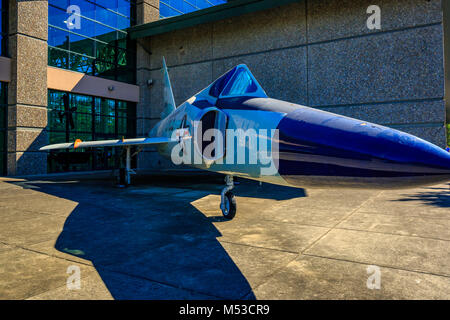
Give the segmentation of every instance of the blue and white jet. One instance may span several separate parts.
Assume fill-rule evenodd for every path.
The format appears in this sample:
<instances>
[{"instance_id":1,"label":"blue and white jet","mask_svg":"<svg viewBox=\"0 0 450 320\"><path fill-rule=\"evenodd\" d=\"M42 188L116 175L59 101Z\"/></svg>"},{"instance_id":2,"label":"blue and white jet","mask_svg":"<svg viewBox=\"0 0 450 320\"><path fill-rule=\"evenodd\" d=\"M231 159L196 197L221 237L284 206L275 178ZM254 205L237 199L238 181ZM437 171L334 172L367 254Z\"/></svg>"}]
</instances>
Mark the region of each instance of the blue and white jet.
<instances>
[{"instance_id":1,"label":"blue and white jet","mask_svg":"<svg viewBox=\"0 0 450 320\"><path fill-rule=\"evenodd\" d=\"M225 174L226 187L222 190L220 208L225 218L232 219L236 213L236 202L232 190L234 186L233 177L240 177L268 183L300 188L316 187L372 188L387 189L408 188L450 181L450 153L435 145L412 135L394 129L296 104L269 98L247 67L241 64L228 71L207 87L177 107L175 103L167 67L163 60L164 98L164 110L160 120L146 138L96 141L55 144L43 147L39 150L67 149L101 147L123 147L126 151L125 181L130 183L131 159L130 147L135 146L156 145L159 153L177 164L183 163L197 168Z\"/></svg>"}]
</instances>

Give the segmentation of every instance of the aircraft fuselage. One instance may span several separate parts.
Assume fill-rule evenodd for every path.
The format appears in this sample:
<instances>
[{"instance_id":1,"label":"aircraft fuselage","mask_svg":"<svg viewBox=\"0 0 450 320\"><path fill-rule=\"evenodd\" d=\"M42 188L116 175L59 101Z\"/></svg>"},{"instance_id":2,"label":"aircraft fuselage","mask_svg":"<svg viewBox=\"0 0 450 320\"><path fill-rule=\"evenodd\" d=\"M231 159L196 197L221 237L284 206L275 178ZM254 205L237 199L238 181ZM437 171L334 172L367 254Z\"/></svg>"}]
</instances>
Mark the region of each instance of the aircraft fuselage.
<instances>
[{"instance_id":1,"label":"aircraft fuselage","mask_svg":"<svg viewBox=\"0 0 450 320\"><path fill-rule=\"evenodd\" d=\"M225 135L241 130L253 129L258 134L266 130L269 143L267 149L271 159L271 164L277 169L271 174L261 174L261 167L270 167L259 163L249 164L250 154L255 151L246 140L246 161L239 164L235 156L234 161L226 162L226 155L230 152L228 143L225 143L225 157L220 161L196 163L192 161L188 165L201 169L223 173L271 183L296 187L336 187L359 188L407 188L450 181L450 153L426 141L409 134L387 127L303 106L269 98L240 98L218 100L215 105L194 101L185 102L174 113L159 124L154 132L158 136L172 134L173 130L181 127L185 114L187 119L186 126L191 135L195 136L194 122L202 120L202 115L213 110L224 113L227 119ZM169 144L158 149L165 156L170 158L175 144ZM194 137L190 151L200 153ZM239 138L233 146L235 155L239 149ZM274 130L278 131L277 137L270 133Z\"/></svg>"}]
</instances>

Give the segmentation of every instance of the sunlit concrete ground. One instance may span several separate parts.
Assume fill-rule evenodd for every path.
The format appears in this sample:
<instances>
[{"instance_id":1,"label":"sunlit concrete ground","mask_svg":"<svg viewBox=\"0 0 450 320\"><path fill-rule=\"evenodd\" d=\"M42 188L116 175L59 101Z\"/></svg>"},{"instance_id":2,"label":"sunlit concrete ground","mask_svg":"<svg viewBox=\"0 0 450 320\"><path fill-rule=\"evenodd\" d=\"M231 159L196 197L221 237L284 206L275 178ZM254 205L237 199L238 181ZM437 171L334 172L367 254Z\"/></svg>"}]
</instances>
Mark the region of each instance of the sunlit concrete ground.
<instances>
[{"instance_id":1,"label":"sunlit concrete ground","mask_svg":"<svg viewBox=\"0 0 450 320\"><path fill-rule=\"evenodd\" d=\"M450 299L450 185L395 191L357 190L293 189L242 181L236 188L238 213L233 221L224 221L219 210L219 195L223 178L215 176L173 176L147 176L135 178L134 185L127 189L116 189L109 179L88 180L75 178L48 180L0 179L0 299L215 299L219 298L250 299ZM69 290L66 284L71 266L80 267L81 289ZM371 265L379 267L381 278L380 289L367 289L367 279L375 273L366 269Z\"/></svg>"}]
</instances>

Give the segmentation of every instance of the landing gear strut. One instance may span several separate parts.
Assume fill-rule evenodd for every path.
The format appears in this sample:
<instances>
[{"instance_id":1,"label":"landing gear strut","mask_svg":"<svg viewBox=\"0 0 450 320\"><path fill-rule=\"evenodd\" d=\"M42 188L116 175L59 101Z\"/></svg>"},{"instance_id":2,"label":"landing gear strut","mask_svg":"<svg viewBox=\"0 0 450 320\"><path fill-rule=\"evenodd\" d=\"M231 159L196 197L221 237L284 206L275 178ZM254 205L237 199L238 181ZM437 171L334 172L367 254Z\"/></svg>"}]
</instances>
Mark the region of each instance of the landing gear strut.
<instances>
[{"instance_id":1,"label":"landing gear strut","mask_svg":"<svg viewBox=\"0 0 450 320\"><path fill-rule=\"evenodd\" d=\"M233 176L229 175L225 176L226 187L222 190L221 195L221 202L220 206L222 213L225 218L230 220L233 219L236 213L236 201L234 195L231 190L235 187L234 186Z\"/></svg>"},{"instance_id":2,"label":"landing gear strut","mask_svg":"<svg viewBox=\"0 0 450 320\"><path fill-rule=\"evenodd\" d=\"M119 182L116 187L122 188L127 187L131 182L131 174L136 174L134 170L131 169L131 160L132 156L136 155L140 150L138 150L135 154L131 155L131 147L126 145L125 149L126 155L125 164L125 168L121 168L119 171Z\"/></svg>"}]
</instances>

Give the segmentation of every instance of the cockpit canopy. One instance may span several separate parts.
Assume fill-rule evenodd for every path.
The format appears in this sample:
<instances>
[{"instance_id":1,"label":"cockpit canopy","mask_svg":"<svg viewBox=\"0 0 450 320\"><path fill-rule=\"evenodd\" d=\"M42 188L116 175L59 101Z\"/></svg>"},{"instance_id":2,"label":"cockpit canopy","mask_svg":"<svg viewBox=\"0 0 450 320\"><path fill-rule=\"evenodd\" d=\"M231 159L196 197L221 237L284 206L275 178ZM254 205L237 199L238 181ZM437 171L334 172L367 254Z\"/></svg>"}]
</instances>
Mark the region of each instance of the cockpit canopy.
<instances>
[{"instance_id":1,"label":"cockpit canopy","mask_svg":"<svg viewBox=\"0 0 450 320\"><path fill-rule=\"evenodd\" d=\"M202 97L207 98L220 99L224 98L244 96L249 97L267 97L267 95L252 74L246 65L242 64L235 67L227 72L198 94L197 95L198 98Z\"/></svg>"}]
</instances>

